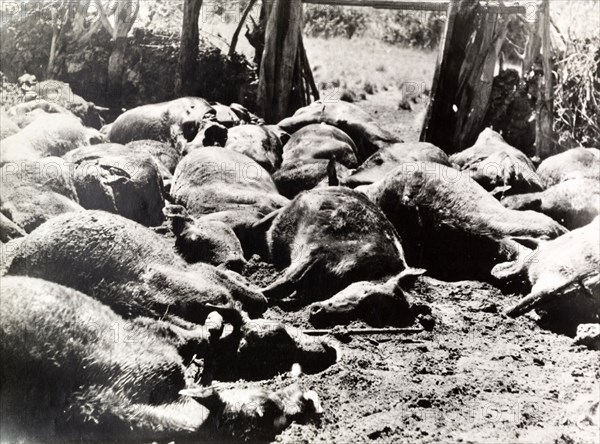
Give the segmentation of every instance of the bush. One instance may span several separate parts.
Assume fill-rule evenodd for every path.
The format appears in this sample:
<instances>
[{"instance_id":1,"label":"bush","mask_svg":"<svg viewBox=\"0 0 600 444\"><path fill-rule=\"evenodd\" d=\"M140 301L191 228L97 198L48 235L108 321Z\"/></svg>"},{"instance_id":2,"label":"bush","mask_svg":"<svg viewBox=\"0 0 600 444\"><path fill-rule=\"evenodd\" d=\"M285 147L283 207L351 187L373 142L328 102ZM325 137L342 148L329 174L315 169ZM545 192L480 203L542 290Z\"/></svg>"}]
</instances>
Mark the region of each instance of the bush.
<instances>
[{"instance_id":1,"label":"bush","mask_svg":"<svg viewBox=\"0 0 600 444\"><path fill-rule=\"evenodd\" d=\"M383 22L381 39L385 42L392 44L399 44L411 47L425 49L433 49L439 44L444 30L445 16L435 13L421 13L398 11L393 12L388 12L381 15Z\"/></svg>"},{"instance_id":2,"label":"bush","mask_svg":"<svg viewBox=\"0 0 600 444\"><path fill-rule=\"evenodd\" d=\"M304 11L304 31L307 36L328 38L335 37L371 36L390 44L400 44L406 46L425 49L432 49L438 45L444 29L445 16L439 13L391 11L385 12L374 12L364 8L314 5L306 5Z\"/></svg>"},{"instance_id":3,"label":"bush","mask_svg":"<svg viewBox=\"0 0 600 444\"><path fill-rule=\"evenodd\" d=\"M334 37L342 37L351 38L354 36L361 36L366 29L367 21L367 17L364 11L354 8L332 6L314 5L307 5L304 9L304 31L306 35L316 37L323 37L327 38Z\"/></svg>"},{"instance_id":4,"label":"bush","mask_svg":"<svg viewBox=\"0 0 600 444\"><path fill-rule=\"evenodd\" d=\"M569 44L567 49L557 62L556 71L558 77L555 87L555 130L559 137L559 143L565 147L582 146L600 148L600 38L576 40Z\"/></svg>"},{"instance_id":5,"label":"bush","mask_svg":"<svg viewBox=\"0 0 600 444\"><path fill-rule=\"evenodd\" d=\"M108 96L108 63L113 43L109 35L104 31L97 32L87 44L66 48L59 60L56 79L69 83L75 93L102 106L113 107L118 104L127 108L149 103L175 99L175 85L179 48L179 33L135 28L129 39L129 47L126 53L122 97L116 98ZM239 102L254 109L257 70L242 56L238 55L230 59L217 48L203 40L200 45L196 94L207 99L226 103ZM1 70L12 83L25 72L35 75L39 81L46 79L46 73L52 29L39 22L39 16L30 16L0 29L0 40Z\"/></svg>"}]
</instances>

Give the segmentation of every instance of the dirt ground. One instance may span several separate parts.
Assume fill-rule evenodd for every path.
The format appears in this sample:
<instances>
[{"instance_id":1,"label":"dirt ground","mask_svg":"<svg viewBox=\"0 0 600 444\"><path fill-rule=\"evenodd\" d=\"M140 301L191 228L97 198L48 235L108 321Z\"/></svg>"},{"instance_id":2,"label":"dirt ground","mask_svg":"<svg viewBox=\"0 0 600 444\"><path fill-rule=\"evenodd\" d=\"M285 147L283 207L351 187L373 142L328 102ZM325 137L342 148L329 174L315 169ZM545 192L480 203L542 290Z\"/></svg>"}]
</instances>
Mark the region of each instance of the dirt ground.
<instances>
[{"instance_id":1,"label":"dirt ground","mask_svg":"<svg viewBox=\"0 0 600 444\"><path fill-rule=\"evenodd\" d=\"M342 351L338 362L322 373L302 376L299 381L303 388L316 390L321 399L323 413L312 423L303 425L293 424L275 439L282 443L473 443L599 443L600 437L598 401L600 397L600 353L572 345L572 339L542 330L537 326L534 314L514 321L501 313L504 307L515 302L519 296L507 296L489 285L476 282L445 283L428 277L422 277L410 295L411 301L429 304L436 320L435 330L414 335L352 336L349 341L341 335L326 337ZM265 317L286 322L300 328L310 328L307 310L287 314L278 308L270 308ZM289 374L256 384L276 390L294 382ZM266 276L257 273L258 281L263 284ZM367 327L356 321L351 328Z\"/></svg>"}]
</instances>

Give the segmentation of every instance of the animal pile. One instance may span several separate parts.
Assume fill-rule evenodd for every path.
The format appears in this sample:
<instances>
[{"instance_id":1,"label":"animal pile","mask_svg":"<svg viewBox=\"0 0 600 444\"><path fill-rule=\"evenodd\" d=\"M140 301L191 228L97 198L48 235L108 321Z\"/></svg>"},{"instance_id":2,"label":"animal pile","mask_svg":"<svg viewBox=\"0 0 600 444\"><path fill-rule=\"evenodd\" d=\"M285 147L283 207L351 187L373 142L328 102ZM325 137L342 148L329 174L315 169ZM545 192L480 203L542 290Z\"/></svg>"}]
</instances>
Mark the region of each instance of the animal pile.
<instances>
[{"instance_id":1,"label":"animal pile","mask_svg":"<svg viewBox=\"0 0 600 444\"><path fill-rule=\"evenodd\" d=\"M547 325L573 335L579 325L600 322L600 151L580 147L545 160L539 166L488 128L473 147L451 157L429 143L402 143L353 103L314 103L276 125L264 125L241 105L226 106L191 97L131 109L104 127L98 109L77 96L78 107L36 99L2 111L0 228L3 247L0 326L2 434L7 441L121 440L153 441L234 439L243 441L270 440L292 422L312 421L321 409L318 396L295 371L296 382L277 392L225 385L240 380L259 381L299 368L305 373L319 373L337 362L340 345L333 339L321 340L262 317L271 306L286 312L303 312L316 329L360 321L374 327L435 327L430 308L410 301L415 281L424 274L443 280L480 280L527 296L505 312L514 317L535 309ZM257 261L276 271L265 282L249 272Z\"/></svg>"}]
</instances>

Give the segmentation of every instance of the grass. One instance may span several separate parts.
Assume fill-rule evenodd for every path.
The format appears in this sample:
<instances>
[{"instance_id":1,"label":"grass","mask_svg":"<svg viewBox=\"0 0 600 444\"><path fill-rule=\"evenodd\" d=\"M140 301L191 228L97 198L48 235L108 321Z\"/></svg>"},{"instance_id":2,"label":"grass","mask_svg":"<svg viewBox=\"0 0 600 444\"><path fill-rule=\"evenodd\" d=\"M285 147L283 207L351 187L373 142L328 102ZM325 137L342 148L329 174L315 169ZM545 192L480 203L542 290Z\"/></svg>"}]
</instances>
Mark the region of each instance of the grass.
<instances>
[{"instance_id":1,"label":"grass","mask_svg":"<svg viewBox=\"0 0 600 444\"><path fill-rule=\"evenodd\" d=\"M369 94L378 91L401 91L406 89L408 84L418 90L430 89L437 55L436 51L422 51L385 44L378 40L365 38L357 39L333 38L329 39L317 38L305 38L305 44L308 58L313 70L316 82L327 92L337 89L351 89L357 92L365 92Z\"/></svg>"},{"instance_id":2,"label":"grass","mask_svg":"<svg viewBox=\"0 0 600 444\"><path fill-rule=\"evenodd\" d=\"M315 80L319 86L321 98L327 100L337 100L350 96L360 100L359 106L377 119L379 123L402 139L408 141L418 141L426 106L426 100L420 100L412 106L412 112L398 107L401 103L414 97L422 99L430 91L437 57L437 51L426 51L390 45L373 38L348 39L344 38L304 38L307 55L314 73Z\"/></svg>"}]
</instances>

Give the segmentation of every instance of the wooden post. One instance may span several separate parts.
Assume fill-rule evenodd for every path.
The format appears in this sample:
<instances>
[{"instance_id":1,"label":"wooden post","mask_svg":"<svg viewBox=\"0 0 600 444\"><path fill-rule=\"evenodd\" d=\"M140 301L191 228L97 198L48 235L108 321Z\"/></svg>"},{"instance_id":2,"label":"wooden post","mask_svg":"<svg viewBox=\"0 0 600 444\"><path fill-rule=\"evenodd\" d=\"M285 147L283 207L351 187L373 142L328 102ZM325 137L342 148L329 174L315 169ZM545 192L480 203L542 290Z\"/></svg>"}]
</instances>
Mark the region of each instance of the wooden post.
<instances>
[{"instance_id":1,"label":"wooden post","mask_svg":"<svg viewBox=\"0 0 600 444\"><path fill-rule=\"evenodd\" d=\"M449 7L448 18L434 78L431 100L421 136L421 140L432 143L450 154L460 151L472 145L481 131L486 112L488 108L496 62L507 31L505 21L499 19L499 11L480 6L479 2L470 0L451 0Z\"/></svg>"},{"instance_id":2,"label":"wooden post","mask_svg":"<svg viewBox=\"0 0 600 444\"><path fill-rule=\"evenodd\" d=\"M192 90L196 75L196 69L199 47L199 16L202 4L202 0L185 0L183 8L183 21L180 48L178 74L175 87L177 94L182 95L193 95Z\"/></svg>"},{"instance_id":3,"label":"wooden post","mask_svg":"<svg viewBox=\"0 0 600 444\"><path fill-rule=\"evenodd\" d=\"M268 13L265 42L265 46L261 62L257 104L259 113L267 123L275 123L286 117L294 111L291 101L295 86L294 79L297 68L297 61L299 52L302 26L302 0L278 0L272 4Z\"/></svg>"},{"instance_id":4,"label":"wooden post","mask_svg":"<svg viewBox=\"0 0 600 444\"><path fill-rule=\"evenodd\" d=\"M429 131L435 102L438 95L439 86L442 69L444 62L448 60L448 56L450 52L450 42L458 9L458 0L451 0L448 7L447 18L444 31L440 43L438 53L438 57L434 74L432 85L430 101L424 121L420 139L421 141L425 141L432 137ZM436 113L439 114L442 110L436 109ZM437 114L436 119L440 118Z\"/></svg>"},{"instance_id":5,"label":"wooden post","mask_svg":"<svg viewBox=\"0 0 600 444\"><path fill-rule=\"evenodd\" d=\"M536 156L542 160L557 153L557 148L553 132L553 77L551 62L551 45L549 0L543 0L540 22L540 36L542 51L542 57L543 75L538 77L538 92L536 124Z\"/></svg>"},{"instance_id":6,"label":"wooden post","mask_svg":"<svg viewBox=\"0 0 600 444\"><path fill-rule=\"evenodd\" d=\"M456 114L456 123L452 142L457 152L473 145L483 128L483 123L488 110L492 89L495 69L503 43L506 37L508 21L501 20L497 13L490 13L482 9L478 16L478 24L474 41L465 48L465 59L461 71L456 99L458 110Z\"/></svg>"}]
</instances>

